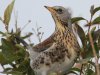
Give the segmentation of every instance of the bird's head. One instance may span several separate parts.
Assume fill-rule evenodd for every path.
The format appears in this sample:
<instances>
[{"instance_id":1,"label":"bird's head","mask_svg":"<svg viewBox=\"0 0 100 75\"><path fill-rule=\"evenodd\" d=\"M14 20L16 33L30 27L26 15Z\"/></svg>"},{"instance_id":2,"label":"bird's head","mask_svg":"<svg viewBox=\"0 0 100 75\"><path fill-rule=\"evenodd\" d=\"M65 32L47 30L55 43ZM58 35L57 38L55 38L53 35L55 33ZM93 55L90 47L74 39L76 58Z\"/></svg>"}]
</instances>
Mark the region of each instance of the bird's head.
<instances>
[{"instance_id":1,"label":"bird's head","mask_svg":"<svg viewBox=\"0 0 100 75\"><path fill-rule=\"evenodd\" d=\"M47 8L51 13L51 14L53 17L56 23L56 21L61 21L62 21L62 22L67 24L64 25L68 24L68 20L71 18L71 14L68 9L65 8L61 6L55 6L51 7L45 6L45 8Z\"/></svg>"}]
</instances>

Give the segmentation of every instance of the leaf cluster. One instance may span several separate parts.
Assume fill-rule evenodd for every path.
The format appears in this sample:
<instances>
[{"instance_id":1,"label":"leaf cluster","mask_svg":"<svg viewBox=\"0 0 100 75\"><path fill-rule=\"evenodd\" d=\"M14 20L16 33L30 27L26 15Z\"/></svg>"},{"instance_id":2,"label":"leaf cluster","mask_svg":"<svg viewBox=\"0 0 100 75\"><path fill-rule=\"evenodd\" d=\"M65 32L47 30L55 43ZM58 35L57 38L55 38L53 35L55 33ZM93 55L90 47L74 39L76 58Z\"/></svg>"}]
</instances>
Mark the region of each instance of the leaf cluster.
<instances>
[{"instance_id":1,"label":"leaf cluster","mask_svg":"<svg viewBox=\"0 0 100 75\"><path fill-rule=\"evenodd\" d=\"M0 63L3 69L4 70L0 73L3 73L9 75L9 74L14 75L34 75L34 71L32 70L30 66L30 62L29 55L25 48L21 45L20 44L15 38L15 36L19 36L23 38L24 39L25 39L31 36L33 34L31 33L26 34L28 35L22 36L21 35L21 29L16 27L15 31L13 31L13 28L10 32L9 29L9 24L11 17L11 16L13 9L15 1L16 0L13 0L7 7L5 10L4 15L4 19L1 18L0 20L4 23L6 31L7 32L0 31L1 38L0 53ZM15 26L17 24L16 22ZM10 65L9 66L9 67L6 66Z\"/></svg>"}]
</instances>

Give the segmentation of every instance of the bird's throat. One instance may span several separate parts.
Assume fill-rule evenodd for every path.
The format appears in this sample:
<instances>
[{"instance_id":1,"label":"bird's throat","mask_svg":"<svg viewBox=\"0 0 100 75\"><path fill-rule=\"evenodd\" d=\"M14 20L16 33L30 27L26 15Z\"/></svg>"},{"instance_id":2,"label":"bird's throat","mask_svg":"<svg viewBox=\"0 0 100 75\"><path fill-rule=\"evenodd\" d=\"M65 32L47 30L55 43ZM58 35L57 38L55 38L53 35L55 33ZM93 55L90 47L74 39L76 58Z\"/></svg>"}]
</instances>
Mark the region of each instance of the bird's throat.
<instances>
[{"instance_id":1,"label":"bird's throat","mask_svg":"<svg viewBox=\"0 0 100 75\"><path fill-rule=\"evenodd\" d=\"M55 22L55 28L58 30L62 30L60 31L64 30L63 31L66 29L65 26L64 26L59 18L52 16Z\"/></svg>"}]
</instances>

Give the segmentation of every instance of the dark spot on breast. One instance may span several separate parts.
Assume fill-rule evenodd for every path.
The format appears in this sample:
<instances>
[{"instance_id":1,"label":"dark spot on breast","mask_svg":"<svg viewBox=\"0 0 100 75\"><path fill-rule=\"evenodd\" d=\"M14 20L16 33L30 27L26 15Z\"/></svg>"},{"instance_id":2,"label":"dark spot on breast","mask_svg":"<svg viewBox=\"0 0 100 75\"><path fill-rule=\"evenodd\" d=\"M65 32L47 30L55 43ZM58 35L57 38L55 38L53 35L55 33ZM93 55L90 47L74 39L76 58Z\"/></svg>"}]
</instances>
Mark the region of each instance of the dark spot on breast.
<instances>
[{"instance_id":1,"label":"dark spot on breast","mask_svg":"<svg viewBox=\"0 0 100 75\"><path fill-rule=\"evenodd\" d=\"M68 43L66 39L66 41L66 46Z\"/></svg>"},{"instance_id":2,"label":"dark spot on breast","mask_svg":"<svg viewBox=\"0 0 100 75\"><path fill-rule=\"evenodd\" d=\"M45 55L48 55L50 53L48 52L44 52Z\"/></svg>"},{"instance_id":3,"label":"dark spot on breast","mask_svg":"<svg viewBox=\"0 0 100 75\"><path fill-rule=\"evenodd\" d=\"M72 40L72 38L69 39Z\"/></svg>"},{"instance_id":4,"label":"dark spot on breast","mask_svg":"<svg viewBox=\"0 0 100 75\"><path fill-rule=\"evenodd\" d=\"M68 43L70 42L69 38L68 41L67 39Z\"/></svg>"},{"instance_id":5,"label":"dark spot on breast","mask_svg":"<svg viewBox=\"0 0 100 75\"><path fill-rule=\"evenodd\" d=\"M71 36L67 35L67 39L68 38Z\"/></svg>"},{"instance_id":6,"label":"dark spot on breast","mask_svg":"<svg viewBox=\"0 0 100 75\"><path fill-rule=\"evenodd\" d=\"M67 53L67 57L70 59L71 56L68 54Z\"/></svg>"},{"instance_id":7,"label":"dark spot on breast","mask_svg":"<svg viewBox=\"0 0 100 75\"><path fill-rule=\"evenodd\" d=\"M48 62L45 63L46 66L50 66L50 63Z\"/></svg>"},{"instance_id":8,"label":"dark spot on breast","mask_svg":"<svg viewBox=\"0 0 100 75\"><path fill-rule=\"evenodd\" d=\"M40 63L43 64L44 62L44 58L42 56Z\"/></svg>"}]
</instances>

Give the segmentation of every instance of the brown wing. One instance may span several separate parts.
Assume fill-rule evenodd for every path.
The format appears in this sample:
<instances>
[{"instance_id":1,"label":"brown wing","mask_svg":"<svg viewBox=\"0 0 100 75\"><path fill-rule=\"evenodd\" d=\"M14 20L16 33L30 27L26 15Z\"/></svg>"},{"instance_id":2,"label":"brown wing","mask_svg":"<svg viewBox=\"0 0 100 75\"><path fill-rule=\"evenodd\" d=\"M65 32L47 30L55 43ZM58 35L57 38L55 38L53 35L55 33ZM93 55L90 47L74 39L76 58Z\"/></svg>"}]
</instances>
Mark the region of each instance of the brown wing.
<instances>
[{"instance_id":1,"label":"brown wing","mask_svg":"<svg viewBox=\"0 0 100 75\"><path fill-rule=\"evenodd\" d=\"M45 50L51 46L53 44L54 40L53 39L55 35L55 34L54 32L51 36L42 42L34 46L33 49L34 50L37 52L41 52Z\"/></svg>"}]
</instances>

